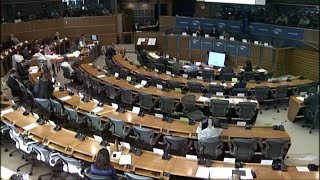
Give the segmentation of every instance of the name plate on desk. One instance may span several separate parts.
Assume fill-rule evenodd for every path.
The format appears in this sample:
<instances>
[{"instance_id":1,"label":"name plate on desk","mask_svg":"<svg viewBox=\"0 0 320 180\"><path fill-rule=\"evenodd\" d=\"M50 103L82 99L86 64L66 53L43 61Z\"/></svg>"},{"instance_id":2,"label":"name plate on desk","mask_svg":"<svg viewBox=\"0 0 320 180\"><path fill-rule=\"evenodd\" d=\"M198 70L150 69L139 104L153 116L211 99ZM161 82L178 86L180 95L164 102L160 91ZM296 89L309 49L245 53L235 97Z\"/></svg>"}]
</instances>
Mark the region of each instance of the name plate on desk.
<instances>
[{"instance_id":1,"label":"name plate on desk","mask_svg":"<svg viewBox=\"0 0 320 180\"><path fill-rule=\"evenodd\" d=\"M254 41L254 44L258 45L260 43L258 41Z\"/></svg>"},{"instance_id":2,"label":"name plate on desk","mask_svg":"<svg viewBox=\"0 0 320 180\"><path fill-rule=\"evenodd\" d=\"M234 41L235 40L234 37L230 37L230 41Z\"/></svg>"},{"instance_id":3,"label":"name plate on desk","mask_svg":"<svg viewBox=\"0 0 320 180\"><path fill-rule=\"evenodd\" d=\"M166 73L167 75L171 75L171 72L170 71L166 71Z\"/></svg>"},{"instance_id":4,"label":"name plate on desk","mask_svg":"<svg viewBox=\"0 0 320 180\"><path fill-rule=\"evenodd\" d=\"M208 37L210 36L207 34L205 34L206 39Z\"/></svg>"},{"instance_id":5,"label":"name plate on desk","mask_svg":"<svg viewBox=\"0 0 320 180\"><path fill-rule=\"evenodd\" d=\"M186 32L182 32L182 35L187 36L187 33Z\"/></svg>"},{"instance_id":6,"label":"name plate on desk","mask_svg":"<svg viewBox=\"0 0 320 180\"><path fill-rule=\"evenodd\" d=\"M219 39L224 39L224 36L219 36Z\"/></svg>"},{"instance_id":7,"label":"name plate on desk","mask_svg":"<svg viewBox=\"0 0 320 180\"><path fill-rule=\"evenodd\" d=\"M153 148L153 153L157 154L161 156L164 154L164 150L156 148Z\"/></svg>"},{"instance_id":8,"label":"name plate on desk","mask_svg":"<svg viewBox=\"0 0 320 180\"><path fill-rule=\"evenodd\" d=\"M224 158L223 162L229 163L233 163L234 164L236 159L234 158Z\"/></svg>"},{"instance_id":9,"label":"name plate on desk","mask_svg":"<svg viewBox=\"0 0 320 180\"><path fill-rule=\"evenodd\" d=\"M193 37L197 37L197 34L195 33L192 34Z\"/></svg>"}]
</instances>

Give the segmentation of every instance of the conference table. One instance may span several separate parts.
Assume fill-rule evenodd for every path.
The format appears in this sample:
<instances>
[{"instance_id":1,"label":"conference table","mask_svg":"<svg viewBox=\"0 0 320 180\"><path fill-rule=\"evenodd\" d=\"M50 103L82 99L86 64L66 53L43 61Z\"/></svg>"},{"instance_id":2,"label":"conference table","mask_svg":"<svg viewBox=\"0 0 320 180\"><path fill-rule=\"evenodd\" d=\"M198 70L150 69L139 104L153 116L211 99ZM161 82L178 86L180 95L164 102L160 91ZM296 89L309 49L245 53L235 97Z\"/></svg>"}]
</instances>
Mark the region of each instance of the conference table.
<instances>
[{"instance_id":1,"label":"conference table","mask_svg":"<svg viewBox=\"0 0 320 180\"><path fill-rule=\"evenodd\" d=\"M84 141L81 141L75 138L76 132L71 131L63 128L59 131L54 131L54 125L49 123L42 125L38 125L26 130L27 126L36 122L36 118L30 114L26 116L23 115L23 110L18 109L4 114L3 113L1 120L15 125L21 133L28 135L28 137L38 142L48 146L50 148L59 152L64 153L79 159L89 162L93 162L99 149L103 148L100 144L100 142L90 137L86 137ZM169 179L173 176L178 176L196 178L197 174L198 168L203 166L197 164L197 160L172 155L169 160L163 160L161 156L153 152L143 150L141 155L137 156L129 152L129 150L121 147L123 155L130 154L131 156L131 165L119 165L119 159L115 159L111 158L111 162L115 169L122 171L132 172L136 174L147 176L159 179ZM319 179L319 172L298 172L294 166L288 166L288 172L273 171L270 165L263 165L256 163L244 163L243 168L248 168L254 170L258 179L314 179ZM211 168L234 167L234 164L220 161L212 161ZM115 148L113 143L109 143L108 149L110 150L110 157L113 153Z\"/></svg>"},{"instance_id":2,"label":"conference table","mask_svg":"<svg viewBox=\"0 0 320 180\"><path fill-rule=\"evenodd\" d=\"M158 77L163 80L165 81L170 80L175 80L180 82L185 85L190 81L195 82L201 83L204 86L208 86L212 83L219 84L222 82L218 80L215 80L211 82L206 82L202 80L195 78L193 78L190 80L181 76L175 77L173 77L164 73L160 74L157 73L152 71L151 72L141 67L138 67L127 60L120 54L116 54L118 55L113 56L113 60L120 65L134 73L137 73L145 75L148 77L152 77L153 76ZM283 85L287 85L290 87L294 87L298 85L299 84L305 84L313 82L312 80L306 79L295 79L290 81L285 81L275 82L277 83L272 82L262 81L261 83L251 82L247 82L247 89L255 89L255 87L260 86L267 86L271 88L271 89L275 89L275 87ZM230 82L226 82L226 87L228 88L232 87L234 83Z\"/></svg>"}]
</instances>

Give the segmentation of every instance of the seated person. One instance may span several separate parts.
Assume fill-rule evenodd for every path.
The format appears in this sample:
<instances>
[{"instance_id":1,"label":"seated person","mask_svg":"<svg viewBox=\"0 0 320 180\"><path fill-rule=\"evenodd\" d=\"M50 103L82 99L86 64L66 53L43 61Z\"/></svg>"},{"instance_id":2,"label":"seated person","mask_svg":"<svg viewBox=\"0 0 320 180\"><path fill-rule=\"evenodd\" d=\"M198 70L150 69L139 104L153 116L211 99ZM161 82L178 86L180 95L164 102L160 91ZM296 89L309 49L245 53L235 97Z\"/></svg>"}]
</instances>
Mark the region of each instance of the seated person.
<instances>
[{"instance_id":1,"label":"seated person","mask_svg":"<svg viewBox=\"0 0 320 180\"><path fill-rule=\"evenodd\" d=\"M211 37L218 37L219 36L215 26L213 26L211 31L210 34Z\"/></svg>"},{"instance_id":2,"label":"seated person","mask_svg":"<svg viewBox=\"0 0 320 180\"><path fill-rule=\"evenodd\" d=\"M114 168L110 162L110 158L109 151L105 148L101 148L98 153L95 161L94 164L91 165L90 169L90 173L94 175L106 176L111 177L112 180L116 180L118 179L117 174Z\"/></svg>"},{"instance_id":3,"label":"seated person","mask_svg":"<svg viewBox=\"0 0 320 180\"><path fill-rule=\"evenodd\" d=\"M23 66L23 61L19 63L17 61L16 65L16 69L21 80L26 80L30 79L28 77L29 74L28 69L30 67L27 67Z\"/></svg>"},{"instance_id":4,"label":"seated person","mask_svg":"<svg viewBox=\"0 0 320 180\"><path fill-rule=\"evenodd\" d=\"M12 68L17 68L17 63L22 63L24 61L24 57L21 55L19 51L17 51L15 55L14 53L12 56Z\"/></svg>"},{"instance_id":5,"label":"seated person","mask_svg":"<svg viewBox=\"0 0 320 180\"><path fill-rule=\"evenodd\" d=\"M212 119L209 119L208 122L208 127L204 129L202 129L202 123L199 123L199 127L198 125L196 132L198 135L198 140L205 140L210 139L219 138L222 132L222 130L218 128L215 128L213 125Z\"/></svg>"},{"instance_id":6,"label":"seated person","mask_svg":"<svg viewBox=\"0 0 320 180\"><path fill-rule=\"evenodd\" d=\"M144 49L139 52L139 54L140 52L141 62L139 62L141 66L147 66L148 68L149 62L147 57L147 53L145 49Z\"/></svg>"},{"instance_id":7,"label":"seated person","mask_svg":"<svg viewBox=\"0 0 320 180\"><path fill-rule=\"evenodd\" d=\"M42 68L42 72L39 78L39 89L37 93L38 97L41 98L47 98L45 99L51 98L53 90L54 90L52 81L52 77L50 71L46 65L45 64Z\"/></svg>"},{"instance_id":8,"label":"seated person","mask_svg":"<svg viewBox=\"0 0 320 180\"><path fill-rule=\"evenodd\" d=\"M4 79L3 81L5 81L7 86L10 88L12 96L15 97L16 97L20 96L22 92L21 91L18 81L18 75L16 70L12 69L11 70Z\"/></svg>"},{"instance_id":9,"label":"seated person","mask_svg":"<svg viewBox=\"0 0 320 180\"><path fill-rule=\"evenodd\" d=\"M225 31L223 31L222 36L224 36L224 39L229 39L230 37L229 33Z\"/></svg>"},{"instance_id":10,"label":"seated person","mask_svg":"<svg viewBox=\"0 0 320 180\"><path fill-rule=\"evenodd\" d=\"M317 92L317 88L313 87L311 87L310 90L310 95L306 96L306 97L303 102L306 107L305 114L305 123L310 123L310 121L312 121L309 116L306 112L306 111L310 111L313 114L315 114L317 106L319 105L319 88Z\"/></svg>"},{"instance_id":11,"label":"seated person","mask_svg":"<svg viewBox=\"0 0 320 180\"><path fill-rule=\"evenodd\" d=\"M196 32L197 36L203 36L204 33L203 30L200 25L197 27L197 28Z\"/></svg>"},{"instance_id":12,"label":"seated person","mask_svg":"<svg viewBox=\"0 0 320 180\"><path fill-rule=\"evenodd\" d=\"M230 66L229 65L228 61L225 61L225 66L221 68L220 75L221 76L225 73L234 73L234 71L232 67Z\"/></svg>"},{"instance_id":13,"label":"seated person","mask_svg":"<svg viewBox=\"0 0 320 180\"><path fill-rule=\"evenodd\" d=\"M188 75L188 77L195 78L196 78L198 72L198 68L193 62L190 66L185 69L184 68L184 73Z\"/></svg>"},{"instance_id":14,"label":"seated person","mask_svg":"<svg viewBox=\"0 0 320 180\"><path fill-rule=\"evenodd\" d=\"M301 18L299 22L298 27L308 27L306 26L310 25L310 20L305 16L302 17L304 18Z\"/></svg>"},{"instance_id":15,"label":"seated person","mask_svg":"<svg viewBox=\"0 0 320 180\"><path fill-rule=\"evenodd\" d=\"M167 67L169 64L168 60L162 55L160 55L160 58L156 59L156 61L155 62L160 64L164 64L165 65L165 69L167 69Z\"/></svg>"},{"instance_id":16,"label":"seated person","mask_svg":"<svg viewBox=\"0 0 320 180\"><path fill-rule=\"evenodd\" d=\"M283 13L282 12L281 16L278 17L275 22L277 23L275 24L286 25L288 24L288 17Z\"/></svg>"},{"instance_id":17,"label":"seated person","mask_svg":"<svg viewBox=\"0 0 320 180\"><path fill-rule=\"evenodd\" d=\"M31 53L31 52L26 44L22 49L20 53L24 58L26 60L31 60L31 56L32 57L30 53Z\"/></svg>"},{"instance_id":18,"label":"seated person","mask_svg":"<svg viewBox=\"0 0 320 180\"><path fill-rule=\"evenodd\" d=\"M246 82L243 82L243 77L241 76L238 77L238 82L235 83L233 87L234 88L246 88Z\"/></svg>"},{"instance_id":19,"label":"seated person","mask_svg":"<svg viewBox=\"0 0 320 180\"><path fill-rule=\"evenodd\" d=\"M185 31L187 35L192 35L192 31L189 26L190 25L187 25Z\"/></svg>"},{"instance_id":20,"label":"seated person","mask_svg":"<svg viewBox=\"0 0 320 180\"><path fill-rule=\"evenodd\" d=\"M248 60L247 59L245 67L243 68L245 72L251 72L252 71L252 67L251 62L252 61Z\"/></svg>"},{"instance_id":21,"label":"seated person","mask_svg":"<svg viewBox=\"0 0 320 180\"><path fill-rule=\"evenodd\" d=\"M64 56L64 60L61 64L61 67L65 67L69 69L71 75L72 73L73 75L74 70L73 69L69 63L68 61L68 57L66 56Z\"/></svg>"},{"instance_id":22,"label":"seated person","mask_svg":"<svg viewBox=\"0 0 320 180\"><path fill-rule=\"evenodd\" d=\"M51 50L49 45L47 43L43 44L45 45L44 52L45 55L53 55L54 54Z\"/></svg>"},{"instance_id":23,"label":"seated person","mask_svg":"<svg viewBox=\"0 0 320 180\"><path fill-rule=\"evenodd\" d=\"M113 42L110 47L109 45L109 47L106 51L106 58L108 59L112 59L113 55L117 54L116 53L115 47Z\"/></svg>"}]
</instances>

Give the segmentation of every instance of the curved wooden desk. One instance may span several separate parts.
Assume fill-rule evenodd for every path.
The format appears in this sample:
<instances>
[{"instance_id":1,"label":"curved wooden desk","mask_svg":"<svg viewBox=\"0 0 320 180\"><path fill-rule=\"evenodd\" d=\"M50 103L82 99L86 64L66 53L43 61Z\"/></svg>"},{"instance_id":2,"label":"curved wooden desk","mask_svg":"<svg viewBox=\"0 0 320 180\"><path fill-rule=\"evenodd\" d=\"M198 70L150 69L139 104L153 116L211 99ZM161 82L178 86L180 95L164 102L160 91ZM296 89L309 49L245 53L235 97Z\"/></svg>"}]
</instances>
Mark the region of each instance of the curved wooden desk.
<instances>
[{"instance_id":1,"label":"curved wooden desk","mask_svg":"<svg viewBox=\"0 0 320 180\"><path fill-rule=\"evenodd\" d=\"M181 76L177 77L173 77L163 73L159 74L155 72L150 72L141 67L142 68L137 68L137 66L133 65L132 65L121 56L123 55L118 54L113 57L114 61L119 64L123 67L133 72L134 73L138 73L143 74L149 77L155 76L160 78L165 81L170 80L175 80L181 82L181 83L186 85L186 83L191 81L193 82L197 82L203 84L203 86L207 86L211 83L207 82L202 81L204 80L199 80L194 78L190 80L186 79ZM268 86L272 89L273 89L277 86L283 85L287 85L290 87L294 87L298 85L299 84L305 84L313 82L313 81L306 79L302 80L291 80L290 82L286 81L284 81L277 83L268 82L264 81L259 84L255 82L247 82L247 89L255 89L255 87L260 86ZM231 82L226 82L227 86L228 87L232 87L232 86ZM214 83L219 84L222 82L215 79Z\"/></svg>"}]
</instances>

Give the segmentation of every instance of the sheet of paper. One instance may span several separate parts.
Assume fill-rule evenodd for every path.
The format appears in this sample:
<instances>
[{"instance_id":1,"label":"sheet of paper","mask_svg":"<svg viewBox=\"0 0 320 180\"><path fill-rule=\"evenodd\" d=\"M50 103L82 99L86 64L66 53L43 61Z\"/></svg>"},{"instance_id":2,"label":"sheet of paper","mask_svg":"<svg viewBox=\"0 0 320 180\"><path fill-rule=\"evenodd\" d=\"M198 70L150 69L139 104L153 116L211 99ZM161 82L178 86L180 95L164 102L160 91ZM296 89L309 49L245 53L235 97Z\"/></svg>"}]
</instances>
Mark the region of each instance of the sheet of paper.
<instances>
[{"instance_id":1,"label":"sheet of paper","mask_svg":"<svg viewBox=\"0 0 320 180\"><path fill-rule=\"evenodd\" d=\"M100 111L104 109L101 107L97 107L93 109L92 108L91 112L96 113L100 112Z\"/></svg>"},{"instance_id":2,"label":"sheet of paper","mask_svg":"<svg viewBox=\"0 0 320 180\"><path fill-rule=\"evenodd\" d=\"M217 84L214 82L210 82L210 84L215 85Z\"/></svg>"},{"instance_id":3,"label":"sheet of paper","mask_svg":"<svg viewBox=\"0 0 320 180\"><path fill-rule=\"evenodd\" d=\"M184 77L182 78L188 78L188 75L186 74L181 75Z\"/></svg>"},{"instance_id":4,"label":"sheet of paper","mask_svg":"<svg viewBox=\"0 0 320 180\"><path fill-rule=\"evenodd\" d=\"M93 102L97 104L99 104L99 101L96 99L92 99Z\"/></svg>"},{"instance_id":5,"label":"sheet of paper","mask_svg":"<svg viewBox=\"0 0 320 180\"><path fill-rule=\"evenodd\" d=\"M222 84L222 83L219 84L225 87L227 87L227 84L225 83Z\"/></svg>"},{"instance_id":6,"label":"sheet of paper","mask_svg":"<svg viewBox=\"0 0 320 180\"><path fill-rule=\"evenodd\" d=\"M54 121L48 120L49 124L55 127L56 125Z\"/></svg>"},{"instance_id":7,"label":"sheet of paper","mask_svg":"<svg viewBox=\"0 0 320 180\"><path fill-rule=\"evenodd\" d=\"M200 66L201 64L201 62L195 62L196 66Z\"/></svg>"},{"instance_id":8,"label":"sheet of paper","mask_svg":"<svg viewBox=\"0 0 320 180\"><path fill-rule=\"evenodd\" d=\"M159 70L155 68L154 71L158 73L159 71Z\"/></svg>"},{"instance_id":9,"label":"sheet of paper","mask_svg":"<svg viewBox=\"0 0 320 180\"><path fill-rule=\"evenodd\" d=\"M98 75L97 78L101 78L106 77L106 75Z\"/></svg>"},{"instance_id":10,"label":"sheet of paper","mask_svg":"<svg viewBox=\"0 0 320 180\"><path fill-rule=\"evenodd\" d=\"M209 98L202 96L200 96L198 100L199 101L204 102L209 101Z\"/></svg>"},{"instance_id":11,"label":"sheet of paper","mask_svg":"<svg viewBox=\"0 0 320 180\"><path fill-rule=\"evenodd\" d=\"M60 98L61 101L65 101L71 99L73 97L69 96L67 96Z\"/></svg>"},{"instance_id":12,"label":"sheet of paper","mask_svg":"<svg viewBox=\"0 0 320 180\"><path fill-rule=\"evenodd\" d=\"M155 117L162 119L163 119L163 115L161 114L155 113Z\"/></svg>"},{"instance_id":13,"label":"sheet of paper","mask_svg":"<svg viewBox=\"0 0 320 180\"><path fill-rule=\"evenodd\" d=\"M237 124L237 126L245 126L246 124L246 122L238 121Z\"/></svg>"},{"instance_id":14,"label":"sheet of paper","mask_svg":"<svg viewBox=\"0 0 320 180\"><path fill-rule=\"evenodd\" d=\"M197 76L198 81L199 80L203 80L203 77L201 76Z\"/></svg>"},{"instance_id":15,"label":"sheet of paper","mask_svg":"<svg viewBox=\"0 0 320 180\"><path fill-rule=\"evenodd\" d=\"M142 84L138 84L133 87L137 88L138 88L138 89L143 87L143 85Z\"/></svg>"},{"instance_id":16,"label":"sheet of paper","mask_svg":"<svg viewBox=\"0 0 320 180\"><path fill-rule=\"evenodd\" d=\"M171 72L170 71L166 71L166 73L167 75L171 75Z\"/></svg>"},{"instance_id":17,"label":"sheet of paper","mask_svg":"<svg viewBox=\"0 0 320 180\"><path fill-rule=\"evenodd\" d=\"M236 169L235 168L227 167L213 167L211 168L210 169L210 178L215 179L227 179L231 177L232 175L232 169Z\"/></svg>"},{"instance_id":18,"label":"sheet of paper","mask_svg":"<svg viewBox=\"0 0 320 180\"><path fill-rule=\"evenodd\" d=\"M93 135L94 139L98 142L104 141L103 140L101 136Z\"/></svg>"},{"instance_id":19,"label":"sheet of paper","mask_svg":"<svg viewBox=\"0 0 320 180\"><path fill-rule=\"evenodd\" d=\"M117 109L118 109L118 104L114 103L112 103L112 108Z\"/></svg>"},{"instance_id":20,"label":"sheet of paper","mask_svg":"<svg viewBox=\"0 0 320 180\"><path fill-rule=\"evenodd\" d=\"M257 72L266 72L266 70L264 69L258 69Z\"/></svg>"},{"instance_id":21,"label":"sheet of paper","mask_svg":"<svg viewBox=\"0 0 320 180\"><path fill-rule=\"evenodd\" d=\"M159 89L163 89L163 86L158 84L155 86Z\"/></svg>"},{"instance_id":22,"label":"sheet of paper","mask_svg":"<svg viewBox=\"0 0 320 180\"><path fill-rule=\"evenodd\" d=\"M133 106L132 111L132 113L139 114L140 110L140 107Z\"/></svg>"},{"instance_id":23,"label":"sheet of paper","mask_svg":"<svg viewBox=\"0 0 320 180\"><path fill-rule=\"evenodd\" d=\"M297 171L300 172L310 172L308 168L309 167L303 166L296 166Z\"/></svg>"},{"instance_id":24,"label":"sheet of paper","mask_svg":"<svg viewBox=\"0 0 320 180\"><path fill-rule=\"evenodd\" d=\"M119 162L119 165L130 165L131 163L131 155L129 154L127 155L121 155Z\"/></svg>"},{"instance_id":25,"label":"sheet of paper","mask_svg":"<svg viewBox=\"0 0 320 180\"><path fill-rule=\"evenodd\" d=\"M237 93L237 96L240 97L244 97L245 95L245 93Z\"/></svg>"},{"instance_id":26,"label":"sheet of paper","mask_svg":"<svg viewBox=\"0 0 320 180\"><path fill-rule=\"evenodd\" d=\"M273 161L274 160L261 160L261 164L264 165L272 165Z\"/></svg>"},{"instance_id":27,"label":"sheet of paper","mask_svg":"<svg viewBox=\"0 0 320 180\"><path fill-rule=\"evenodd\" d=\"M196 155L192 155L186 154L186 159L197 160L197 156Z\"/></svg>"},{"instance_id":28,"label":"sheet of paper","mask_svg":"<svg viewBox=\"0 0 320 180\"><path fill-rule=\"evenodd\" d=\"M219 96L223 96L223 92L216 92L216 95Z\"/></svg>"},{"instance_id":29,"label":"sheet of paper","mask_svg":"<svg viewBox=\"0 0 320 180\"><path fill-rule=\"evenodd\" d=\"M20 107L21 111L25 112L27 110L22 106Z\"/></svg>"},{"instance_id":30,"label":"sheet of paper","mask_svg":"<svg viewBox=\"0 0 320 180\"><path fill-rule=\"evenodd\" d=\"M304 101L305 98L303 97L295 97L299 100L302 101Z\"/></svg>"},{"instance_id":31,"label":"sheet of paper","mask_svg":"<svg viewBox=\"0 0 320 180\"><path fill-rule=\"evenodd\" d=\"M111 154L111 159L120 159L122 152L123 151L116 152L118 151L113 151L112 156Z\"/></svg>"},{"instance_id":32,"label":"sheet of paper","mask_svg":"<svg viewBox=\"0 0 320 180\"><path fill-rule=\"evenodd\" d=\"M184 65L183 68L185 69L190 67L190 65Z\"/></svg>"},{"instance_id":33,"label":"sheet of paper","mask_svg":"<svg viewBox=\"0 0 320 180\"><path fill-rule=\"evenodd\" d=\"M195 176L199 178L209 179L207 178L209 178L210 168L208 167L203 167L199 166Z\"/></svg>"},{"instance_id":34,"label":"sheet of paper","mask_svg":"<svg viewBox=\"0 0 320 180\"><path fill-rule=\"evenodd\" d=\"M23 127L23 129L27 131L36 127L40 125L39 124L35 122L33 123L32 123Z\"/></svg>"},{"instance_id":35,"label":"sheet of paper","mask_svg":"<svg viewBox=\"0 0 320 180\"><path fill-rule=\"evenodd\" d=\"M185 122L189 122L189 119L184 117L180 117L180 120Z\"/></svg>"},{"instance_id":36,"label":"sheet of paper","mask_svg":"<svg viewBox=\"0 0 320 180\"><path fill-rule=\"evenodd\" d=\"M234 104L238 104L239 102L243 102L245 100L238 98L232 98L232 100Z\"/></svg>"},{"instance_id":37,"label":"sheet of paper","mask_svg":"<svg viewBox=\"0 0 320 180\"><path fill-rule=\"evenodd\" d=\"M33 113L33 116L37 119L39 119L39 115L35 113Z\"/></svg>"},{"instance_id":38,"label":"sheet of paper","mask_svg":"<svg viewBox=\"0 0 320 180\"><path fill-rule=\"evenodd\" d=\"M164 154L164 150L162 149L157 148L153 148L153 153L157 154L161 156Z\"/></svg>"},{"instance_id":39,"label":"sheet of paper","mask_svg":"<svg viewBox=\"0 0 320 180\"><path fill-rule=\"evenodd\" d=\"M147 84L147 81L145 80L141 80L141 85L143 85L143 86Z\"/></svg>"},{"instance_id":40,"label":"sheet of paper","mask_svg":"<svg viewBox=\"0 0 320 180\"><path fill-rule=\"evenodd\" d=\"M116 72L115 75L115 77L119 77L119 73Z\"/></svg>"},{"instance_id":41,"label":"sheet of paper","mask_svg":"<svg viewBox=\"0 0 320 180\"><path fill-rule=\"evenodd\" d=\"M236 83L231 83L232 86L236 85L234 84Z\"/></svg>"},{"instance_id":42,"label":"sheet of paper","mask_svg":"<svg viewBox=\"0 0 320 180\"><path fill-rule=\"evenodd\" d=\"M235 158L224 158L224 160L222 161L229 163L235 163Z\"/></svg>"},{"instance_id":43,"label":"sheet of paper","mask_svg":"<svg viewBox=\"0 0 320 180\"><path fill-rule=\"evenodd\" d=\"M177 92L181 92L182 91L181 88L175 88L176 93Z\"/></svg>"},{"instance_id":44,"label":"sheet of paper","mask_svg":"<svg viewBox=\"0 0 320 180\"><path fill-rule=\"evenodd\" d=\"M131 146L130 147L130 143L122 142L120 142L121 147L123 147L130 150Z\"/></svg>"},{"instance_id":45,"label":"sheet of paper","mask_svg":"<svg viewBox=\"0 0 320 180\"><path fill-rule=\"evenodd\" d=\"M2 115L15 111L11 108L4 110L1 111L1 114L4 114Z\"/></svg>"}]
</instances>

